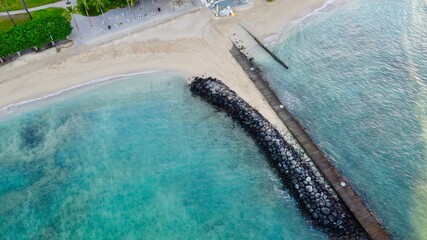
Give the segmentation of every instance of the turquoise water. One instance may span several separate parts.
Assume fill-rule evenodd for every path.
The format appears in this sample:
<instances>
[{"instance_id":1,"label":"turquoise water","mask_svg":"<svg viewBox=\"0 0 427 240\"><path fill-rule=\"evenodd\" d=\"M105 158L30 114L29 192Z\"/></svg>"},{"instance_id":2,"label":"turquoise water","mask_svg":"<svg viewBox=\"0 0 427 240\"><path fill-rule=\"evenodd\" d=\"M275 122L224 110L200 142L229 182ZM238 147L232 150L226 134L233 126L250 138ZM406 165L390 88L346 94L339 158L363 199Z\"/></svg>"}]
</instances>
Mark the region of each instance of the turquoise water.
<instances>
[{"instance_id":1,"label":"turquoise water","mask_svg":"<svg viewBox=\"0 0 427 240\"><path fill-rule=\"evenodd\" d=\"M248 137L225 115L216 111L202 101L192 97L183 78L177 74L161 74L130 77L125 80L100 83L74 91L52 99L26 106L11 116L4 117L0 122L0 239L325 239L324 235L313 229L299 213L293 201L286 192L281 191L277 180L252 140Z\"/></svg>"},{"instance_id":2,"label":"turquoise water","mask_svg":"<svg viewBox=\"0 0 427 240\"><path fill-rule=\"evenodd\" d=\"M330 2L324 10L302 21L285 26L285 30L293 29L292 33L283 34L278 41L270 46L276 54L290 66L290 70L285 70L270 60L262 56L258 57L266 75L286 105L301 121L317 143L333 160L339 169L351 182L391 233L398 239L427 239L427 65L427 2L422 0L405 0L401 1L379 0L374 1L362 0Z\"/></svg>"}]
</instances>

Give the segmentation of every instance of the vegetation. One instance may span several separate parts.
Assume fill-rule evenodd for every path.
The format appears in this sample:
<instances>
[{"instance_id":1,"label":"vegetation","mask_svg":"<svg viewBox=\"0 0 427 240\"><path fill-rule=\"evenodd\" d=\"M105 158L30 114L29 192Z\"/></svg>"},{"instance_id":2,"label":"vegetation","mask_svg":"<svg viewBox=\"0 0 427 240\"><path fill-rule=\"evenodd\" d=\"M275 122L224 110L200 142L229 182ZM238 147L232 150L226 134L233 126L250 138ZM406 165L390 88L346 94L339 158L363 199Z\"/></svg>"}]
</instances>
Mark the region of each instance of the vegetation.
<instances>
[{"instance_id":1,"label":"vegetation","mask_svg":"<svg viewBox=\"0 0 427 240\"><path fill-rule=\"evenodd\" d=\"M16 25L16 24L10 14L8 10L7 9L5 4L6 4L5 0L0 0L0 4L3 10L6 12L9 19L12 23L15 27Z\"/></svg>"},{"instance_id":2,"label":"vegetation","mask_svg":"<svg viewBox=\"0 0 427 240\"><path fill-rule=\"evenodd\" d=\"M22 5L21 0L3 0L8 11L9 10L10 11L24 9L24 6ZM61 0L25 0L25 2L28 8L32 8L35 7L52 3L60 1ZM4 8L0 8L0 12L4 12Z\"/></svg>"},{"instance_id":3,"label":"vegetation","mask_svg":"<svg viewBox=\"0 0 427 240\"><path fill-rule=\"evenodd\" d=\"M119 7L124 7L128 5L128 1L126 0L77 0L77 7L80 13L83 15L97 16L102 14L104 12L108 11L109 9L113 9ZM87 14L86 12L85 5L87 9Z\"/></svg>"},{"instance_id":4,"label":"vegetation","mask_svg":"<svg viewBox=\"0 0 427 240\"><path fill-rule=\"evenodd\" d=\"M79 28L76 21L74 16L73 15L77 13L78 13L77 9L74 5L74 7L68 6L67 5L65 15L69 20L73 20L75 26L78 32L79 30Z\"/></svg>"},{"instance_id":5,"label":"vegetation","mask_svg":"<svg viewBox=\"0 0 427 240\"><path fill-rule=\"evenodd\" d=\"M33 19L31 13L30 13L26 4L25 0L21 0L21 3L25 10L31 20Z\"/></svg>"},{"instance_id":6,"label":"vegetation","mask_svg":"<svg viewBox=\"0 0 427 240\"><path fill-rule=\"evenodd\" d=\"M65 16L65 9L61 8L49 8L41 10L33 11L31 13L34 19L38 19L43 18L50 16ZM12 21L10 20L8 16L0 16L0 32L4 32L10 29L14 26ZM14 20L17 25L21 25L31 20L29 18L26 13L21 13L23 14L18 14L12 15L13 20Z\"/></svg>"},{"instance_id":7,"label":"vegetation","mask_svg":"<svg viewBox=\"0 0 427 240\"><path fill-rule=\"evenodd\" d=\"M26 49L34 47L40 47L53 40L60 40L64 39L71 34L71 26L68 20L62 16L50 16L42 18L37 18L13 28L6 32L0 33L0 58L20 51Z\"/></svg>"}]
</instances>

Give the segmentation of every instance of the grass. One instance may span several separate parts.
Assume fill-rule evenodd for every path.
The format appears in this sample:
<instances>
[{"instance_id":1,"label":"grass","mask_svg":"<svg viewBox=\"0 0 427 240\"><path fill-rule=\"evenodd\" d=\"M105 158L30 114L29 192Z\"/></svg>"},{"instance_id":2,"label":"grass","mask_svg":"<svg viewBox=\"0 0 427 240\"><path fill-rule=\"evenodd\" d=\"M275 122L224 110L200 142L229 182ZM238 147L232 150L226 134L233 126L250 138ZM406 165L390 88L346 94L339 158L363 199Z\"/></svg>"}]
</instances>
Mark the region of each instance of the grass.
<instances>
[{"instance_id":1,"label":"grass","mask_svg":"<svg viewBox=\"0 0 427 240\"><path fill-rule=\"evenodd\" d=\"M48 16L61 16L65 15L66 11L65 9L61 8L48 8L46 9L40 10L32 12L31 11L31 15L35 18L40 18ZM8 30L13 27L13 24L10 20L8 16L0 16L0 32L4 32ZM23 14L18 14L12 15L13 18L16 24L19 25L29 21L31 21L26 13L21 13Z\"/></svg>"},{"instance_id":2,"label":"grass","mask_svg":"<svg viewBox=\"0 0 427 240\"><path fill-rule=\"evenodd\" d=\"M27 8L30 8L48 4L60 1L61 0L25 0L25 2L27 6ZM7 3L5 4L8 11L18 10L23 9L23 7L21 3L21 0L2 0ZM0 7L0 12L4 12L4 11L3 7Z\"/></svg>"}]
</instances>

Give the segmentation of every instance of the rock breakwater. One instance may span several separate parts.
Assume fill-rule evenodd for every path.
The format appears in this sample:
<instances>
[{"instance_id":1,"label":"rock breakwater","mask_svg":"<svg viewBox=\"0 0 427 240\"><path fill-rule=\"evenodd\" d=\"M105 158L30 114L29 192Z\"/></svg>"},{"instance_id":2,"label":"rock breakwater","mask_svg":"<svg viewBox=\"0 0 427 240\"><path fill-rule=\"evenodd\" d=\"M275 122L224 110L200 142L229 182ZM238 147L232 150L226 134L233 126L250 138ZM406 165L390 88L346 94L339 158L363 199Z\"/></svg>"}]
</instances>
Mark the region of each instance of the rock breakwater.
<instances>
[{"instance_id":1,"label":"rock breakwater","mask_svg":"<svg viewBox=\"0 0 427 240\"><path fill-rule=\"evenodd\" d=\"M254 109L242 99L238 95L219 80L212 78L202 78L196 77L190 85L190 89L192 93L199 96L203 99L229 115L243 128L245 132L251 136L262 150L268 159L270 164L276 171L284 185L295 199L299 207L313 225L319 229L324 231L332 239L368 239L366 233L343 202L337 195L319 171L311 159L307 158L302 158L300 153L289 143L282 136L258 111Z\"/></svg>"}]
</instances>

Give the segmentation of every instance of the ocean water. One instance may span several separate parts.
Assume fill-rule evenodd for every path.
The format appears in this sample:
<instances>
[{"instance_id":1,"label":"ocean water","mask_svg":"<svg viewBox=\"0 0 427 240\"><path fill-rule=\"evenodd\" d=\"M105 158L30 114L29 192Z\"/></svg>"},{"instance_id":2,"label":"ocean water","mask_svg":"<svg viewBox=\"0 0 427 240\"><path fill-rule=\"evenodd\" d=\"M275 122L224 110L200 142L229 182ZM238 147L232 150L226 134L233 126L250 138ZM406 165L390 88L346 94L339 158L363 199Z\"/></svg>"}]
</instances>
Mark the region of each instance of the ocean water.
<instances>
[{"instance_id":1,"label":"ocean water","mask_svg":"<svg viewBox=\"0 0 427 240\"><path fill-rule=\"evenodd\" d=\"M300 20L283 27L283 32L269 47L291 67L287 71L269 58L259 52L253 53L279 96L289 109L303 124L315 141L333 161L343 175L347 177L374 212L381 220L386 229L397 239L427 239L427 2L423 0L404 0L400 1L382 0L355 0L351 1L330 1L320 10Z\"/></svg>"},{"instance_id":2,"label":"ocean water","mask_svg":"<svg viewBox=\"0 0 427 240\"><path fill-rule=\"evenodd\" d=\"M300 214L291 198L281 187L270 168L252 140L223 113L217 111L201 100L191 96L184 77L174 73L145 74L91 85L45 100L22 105L7 114L3 112L0 124L0 239L326 239L323 234L313 229Z\"/></svg>"}]
</instances>

